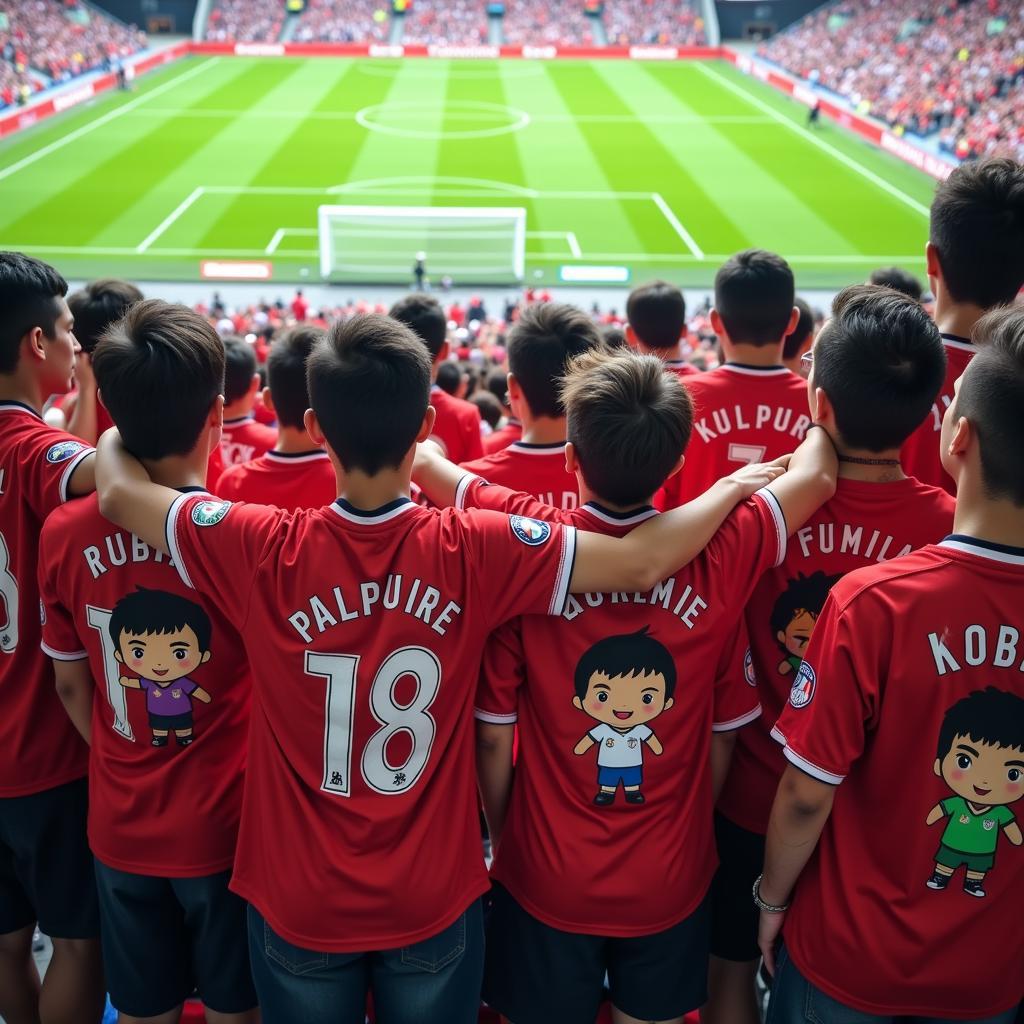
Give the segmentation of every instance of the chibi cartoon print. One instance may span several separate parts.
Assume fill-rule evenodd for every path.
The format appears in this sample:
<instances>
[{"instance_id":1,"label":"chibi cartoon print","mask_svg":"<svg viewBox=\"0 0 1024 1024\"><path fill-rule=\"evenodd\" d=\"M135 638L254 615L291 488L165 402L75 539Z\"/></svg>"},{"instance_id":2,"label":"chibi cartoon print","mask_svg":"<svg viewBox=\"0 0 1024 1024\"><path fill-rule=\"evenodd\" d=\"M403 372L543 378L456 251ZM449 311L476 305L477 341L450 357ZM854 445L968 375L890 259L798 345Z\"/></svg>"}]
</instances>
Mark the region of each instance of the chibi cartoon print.
<instances>
[{"instance_id":1,"label":"chibi cartoon print","mask_svg":"<svg viewBox=\"0 0 1024 1024\"><path fill-rule=\"evenodd\" d=\"M799 669L816 622L832 587L841 578L842 574L830 576L820 570L808 576L799 572L796 578L789 580L786 588L777 599L770 618L770 626L775 639L785 656L776 669L780 675L786 675Z\"/></svg>"},{"instance_id":2,"label":"chibi cartoon print","mask_svg":"<svg viewBox=\"0 0 1024 1024\"><path fill-rule=\"evenodd\" d=\"M646 801L642 792L644 744L656 755L662 754L664 748L648 723L672 707L676 680L676 667L671 653L648 633L646 627L635 633L608 637L596 643L584 653L575 669L573 705L598 723L581 738L574 748L574 755L583 755L597 744L598 789L592 803L601 806L611 805L621 782L626 803L642 804Z\"/></svg>"},{"instance_id":3,"label":"chibi cartoon print","mask_svg":"<svg viewBox=\"0 0 1024 1024\"><path fill-rule=\"evenodd\" d=\"M211 623L204 609L194 602L173 593L140 588L120 599L112 611L109 627L116 660L135 676L121 675L119 681L124 688L142 690L145 694L153 747L167 746L172 732L179 747L186 747L194 741L193 699L209 704L212 696L188 675L210 659Z\"/></svg>"},{"instance_id":4,"label":"chibi cartoon print","mask_svg":"<svg viewBox=\"0 0 1024 1024\"><path fill-rule=\"evenodd\" d=\"M944 891L961 865L965 868L963 892L974 897L985 897L984 880L993 867L1001 831L1013 846L1021 846L1024 837L1010 805L1024 797L1024 698L992 687L973 692L946 710L940 731L933 771L954 794L933 806L926 818L927 826L946 820L928 888Z\"/></svg>"}]
</instances>

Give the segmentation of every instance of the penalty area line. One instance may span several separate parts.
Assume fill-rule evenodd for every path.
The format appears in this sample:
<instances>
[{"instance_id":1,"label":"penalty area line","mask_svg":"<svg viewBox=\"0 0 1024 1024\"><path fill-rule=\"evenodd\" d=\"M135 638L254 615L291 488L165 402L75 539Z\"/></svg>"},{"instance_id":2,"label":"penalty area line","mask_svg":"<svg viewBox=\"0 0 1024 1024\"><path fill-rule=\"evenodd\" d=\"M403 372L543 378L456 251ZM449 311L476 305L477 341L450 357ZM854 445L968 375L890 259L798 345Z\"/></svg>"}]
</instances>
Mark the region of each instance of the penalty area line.
<instances>
[{"instance_id":1,"label":"penalty area line","mask_svg":"<svg viewBox=\"0 0 1024 1024\"><path fill-rule=\"evenodd\" d=\"M162 235L204 194L205 189L201 186L194 189L192 193L148 235L136 249L136 253L141 254L145 253L158 238Z\"/></svg>"},{"instance_id":2,"label":"penalty area line","mask_svg":"<svg viewBox=\"0 0 1024 1024\"><path fill-rule=\"evenodd\" d=\"M666 202L660 193L651 193L651 198L674 230L679 236L695 258L704 261L705 255L692 236L686 229Z\"/></svg>"}]
</instances>

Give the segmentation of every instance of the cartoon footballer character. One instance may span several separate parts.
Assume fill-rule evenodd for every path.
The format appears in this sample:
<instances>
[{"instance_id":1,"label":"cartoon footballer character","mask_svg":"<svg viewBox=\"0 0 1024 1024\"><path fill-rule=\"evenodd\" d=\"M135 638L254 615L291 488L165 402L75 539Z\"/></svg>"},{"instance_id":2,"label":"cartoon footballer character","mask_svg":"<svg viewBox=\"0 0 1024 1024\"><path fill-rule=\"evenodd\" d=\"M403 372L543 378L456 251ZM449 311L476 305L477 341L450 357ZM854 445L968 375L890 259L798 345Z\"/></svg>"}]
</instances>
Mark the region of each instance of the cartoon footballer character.
<instances>
[{"instance_id":1,"label":"cartoon footballer character","mask_svg":"<svg viewBox=\"0 0 1024 1024\"><path fill-rule=\"evenodd\" d=\"M813 632L814 626L832 587L841 578L842 574L830 576L821 571L817 571L809 576L799 573L795 579L789 580L787 587L777 599L771 615L770 624L776 640L785 656L778 666L778 674L783 675L799 670L805 650Z\"/></svg>"},{"instance_id":2,"label":"cartoon footballer character","mask_svg":"<svg viewBox=\"0 0 1024 1024\"><path fill-rule=\"evenodd\" d=\"M190 678L189 674L210 659L211 622L201 606L176 594L139 587L136 591L123 597L112 611L109 628L117 661L136 674L137 678L122 675L119 680L121 687L145 691L153 747L165 747L173 730L179 748L189 746L194 738L192 697L209 704L212 696Z\"/></svg>"},{"instance_id":3,"label":"cartoon footballer character","mask_svg":"<svg viewBox=\"0 0 1024 1024\"><path fill-rule=\"evenodd\" d=\"M593 801L598 807L613 804L619 783L623 786L625 802L642 805L646 800L640 789L643 778L643 747L645 743L656 756L662 754L663 746L647 723L672 707L676 680L676 669L671 653L660 643L648 635L645 627L636 633L608 637L595 644L584 653L576 667L574 706L598 722L575 746L574 753L581 756L597 743L598 791Z\"/></svg>"},{"instance_id":4,"label":"cartoon footballer character","mask_svg":"<svg viewBox=\"0 0 1024 1024\"><path fill-rule=\"evenodd\" d=\"M992 687L972 692L947 710L941 727L934 771L955 794L932 807L925 822L930 826L943 819L948 819L936 854L934 872L926 884L930 889L945 890L958 867L965 866L964 892L975 897L985 897L983 881L994 865L1000 831L1014 846L1021 846L1024 837L1009 805L1024 797L1024 698Z\"/></svg>"}]
</instances>

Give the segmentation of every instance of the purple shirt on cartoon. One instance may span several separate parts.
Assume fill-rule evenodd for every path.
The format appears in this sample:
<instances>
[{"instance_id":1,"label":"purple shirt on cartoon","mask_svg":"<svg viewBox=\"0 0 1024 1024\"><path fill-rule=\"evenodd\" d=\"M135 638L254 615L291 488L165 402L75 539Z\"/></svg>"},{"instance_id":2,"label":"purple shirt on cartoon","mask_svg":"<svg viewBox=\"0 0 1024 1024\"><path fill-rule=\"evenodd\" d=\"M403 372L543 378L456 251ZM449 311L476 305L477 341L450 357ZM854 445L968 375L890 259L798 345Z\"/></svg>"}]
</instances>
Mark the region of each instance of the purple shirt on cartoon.
<instances>
[{"instance_id":1,"label":"purple shirt on cartoon","mask_svg":"<svg viewBox=\"0 0 1024 1024\"><path fill-rule=\"evenodd\" d=\"M138 681L142 690L146 693L147 710L150 714L169 717L192 713L192 702L189 695L197 689L198 685L187 677L176 680L165 688L150 679L140 677Z\"/></svg>"}]
</instances>

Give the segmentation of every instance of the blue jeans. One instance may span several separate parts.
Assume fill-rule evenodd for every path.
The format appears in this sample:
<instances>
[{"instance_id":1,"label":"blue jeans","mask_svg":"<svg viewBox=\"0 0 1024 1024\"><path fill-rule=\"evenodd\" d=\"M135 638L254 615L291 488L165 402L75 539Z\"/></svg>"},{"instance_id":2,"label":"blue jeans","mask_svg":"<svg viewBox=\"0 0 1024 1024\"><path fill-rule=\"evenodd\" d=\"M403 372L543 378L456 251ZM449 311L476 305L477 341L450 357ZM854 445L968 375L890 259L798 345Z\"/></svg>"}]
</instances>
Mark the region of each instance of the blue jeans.
<instances>
[{"instance_id":1,"label":"blue jeans","mask_svg":"<svg viewBox=\"0 0 1024 1024\"><path fill-rule=\"evenodd\" d=\"M944 1018L904 1017L896 1018L865 1013L834 1000L801 975L782 945L778 952L775 976L773 980L766 1024L904 1024L969 1024L963 1021L957 1022ZM1002 1014L970 1022L970 1024L1012 1024L1016 1019L1017 1007Z\"/></svg>"},{"instance_id":2,"label":"blue jeans","mask_svg":"<svg viewBox=\"0 0 1024 1024\"><path fill-rule=\"evenodd\" d=\"M475 1024L478 1016L484 957L482 906L478 899L449 927L422 942L396 949L358 953L327 953L300 948L279 936L252 905L248 909L248 928L251 964L264 1024L364 1024L368 991L372 992L377 1024Z\"/></svg>"}]
</instances>

